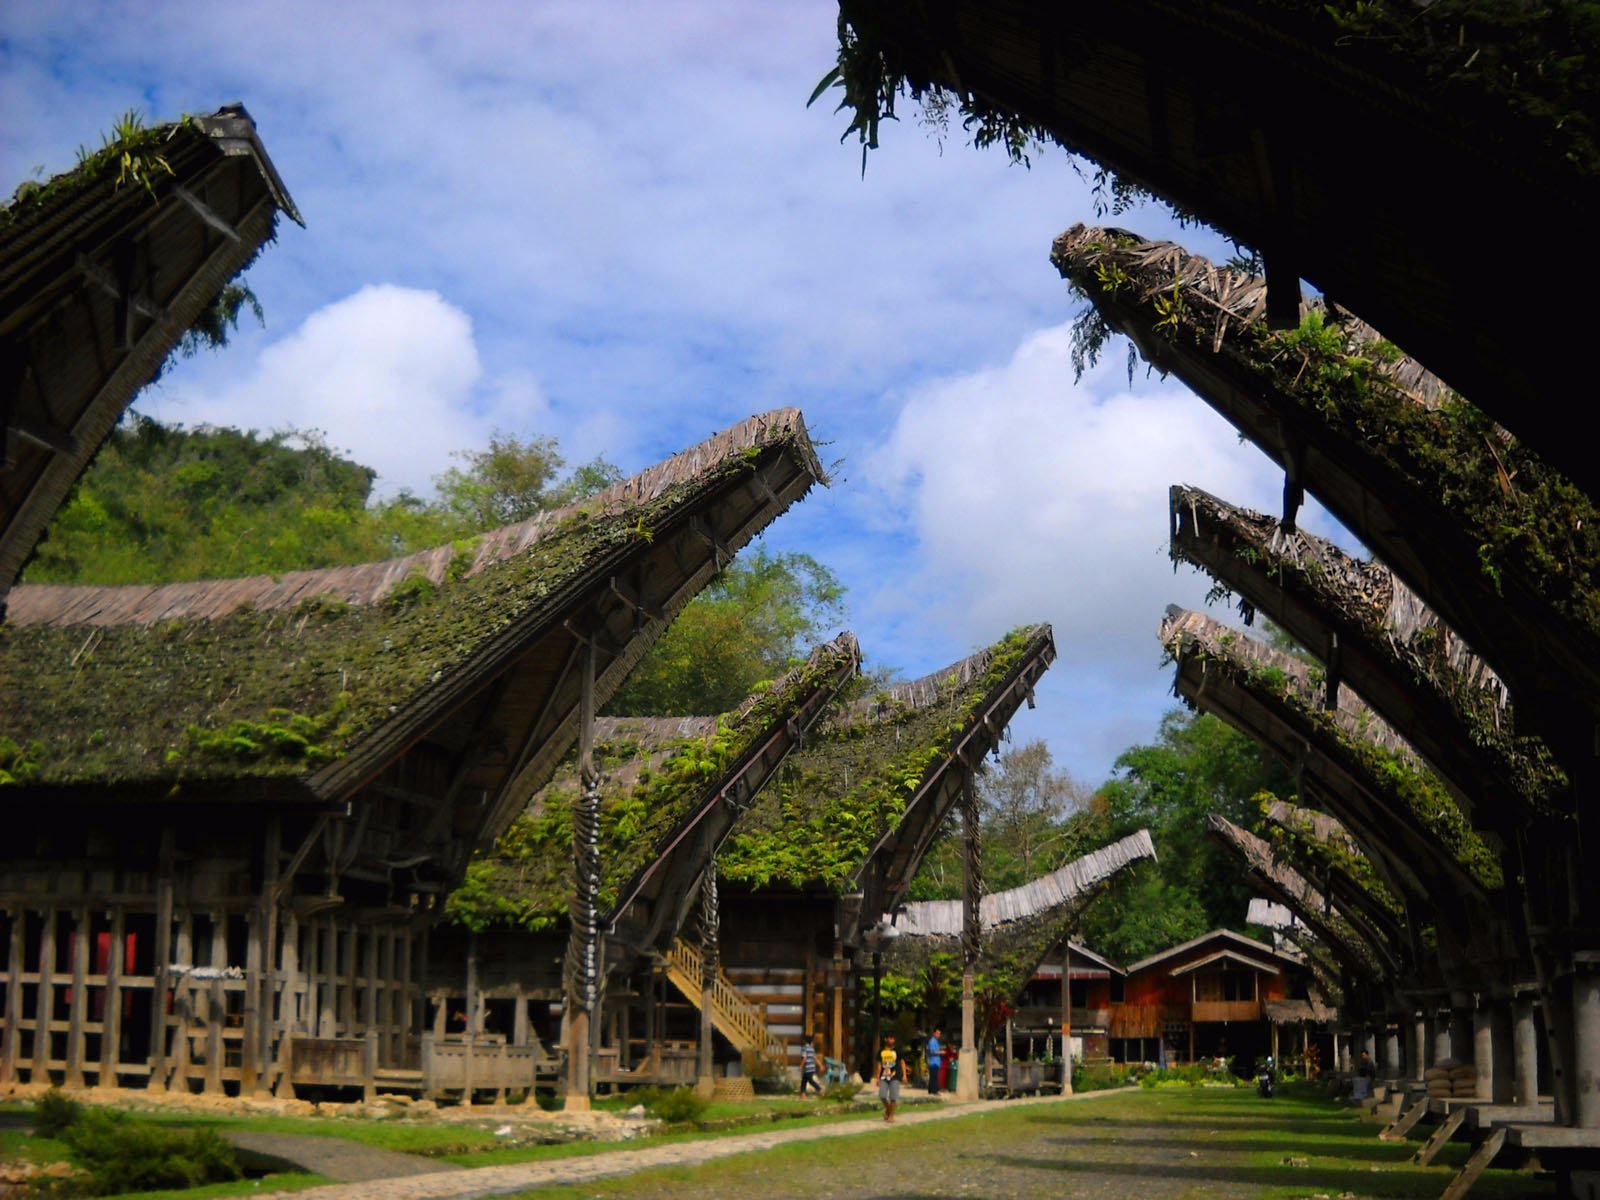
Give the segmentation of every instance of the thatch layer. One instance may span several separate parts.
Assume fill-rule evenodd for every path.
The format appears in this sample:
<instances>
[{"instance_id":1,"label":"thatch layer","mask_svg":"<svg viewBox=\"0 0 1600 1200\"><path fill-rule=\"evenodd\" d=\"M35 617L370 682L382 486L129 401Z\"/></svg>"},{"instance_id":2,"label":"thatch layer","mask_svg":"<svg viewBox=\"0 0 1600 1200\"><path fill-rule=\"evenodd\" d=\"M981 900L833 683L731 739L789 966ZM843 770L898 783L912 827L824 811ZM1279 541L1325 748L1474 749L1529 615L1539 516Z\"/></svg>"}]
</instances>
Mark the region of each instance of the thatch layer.
<instances>
[{"instance_id":1,"label":"thatch layer","mask_svg":"<svg viewBox=\"0 0 1600 1200\"><path fill-rule=\"evenodd\" d=\"M609 717L596 720L594 758L600 772L600 910L614 915L621 888L664 851L695 813L724 790L727 780L759 742L795 717L797 711L820 692L837 687L858 665L860 650L851 634L845 634L813 651L806 662L751 695L738 709L718 717ZM466 881L447 901L447 910L457 922L479 929L498 924L536 930L554 927L566 918L574 889L573 812L581 788L576 757L571 757L535 796L488 853L480 854L469 869Z\"/></svg>"},{"instance_id":2,"label":"thatch layer","mask_svg":"<svg viewBox=\"0 0 1600 1200\"><path fill-rule=\"evenodd\" d=\"M216 334L218 302L231 282L274 237L279 212L301 220L243 107L230 105L212 114L145 130L126 122L100 150L85 156L76 168L41 184L26 182L0 211L0 618L10 586L73 485L139 389L158 375L172 350L193 330Z\"/></svg>"},{"instance_id":3,"label":"thatch layer","mask_svg":"<svg viewBox=\"0 0 1600 1200\"><path fill-rule=\"evenodd\" d=\"M1321 749L1393 815L1405 821L1486 891L1498 890L1505 881L1498 858L1468 822L1436 776L1415 758L1406 744L1347 689L1341 690L1337 710L1323 710L1311 667L1197 613L1170 610L1161 627L1161 641L1181 672L1216 673L1317 738Z\"/></svg>"},{"instance_id":4,"label":"thatch layer","mask_svg":"<svg viewBox=\"0 0 1600 1200\"><path fill-rule=\"evenodd\" d=\"M219 781L244 777L305 778L337 760L399 713L421 710L481 668L498 670L508 655L668 529L684 526L697 509L779 459L794 460L806 484L822 475L798 411L783 410L747 420L662 464L577 505L495 532L464 551L451 546L389 562L272 577L119 588L25 587L13 592L11 618L0 630L0 737L27 748L34 768L17 782L41 785Z\"/></svg>"},{"instance_id":5,"label":"thatch layer","mask_svg":"<svg viewBox=\"0 0 1600 1200\"><path fill-rule=\"evenodd\" d=\"M1294 474L1486 657L1517 692L1521 708L1561 755L1592 757L1592 723L1574 712L1574 694L1600 706L1600 514L1591 498L1359 320L1313 301L1297 328L1273 333L1261 322L1266 284L1190 255L1172 243L1144 241L1124 231L1075 226L1056 240L1052 260L1112 328L1128 334L1148 361L1179 376ZM1557 680L1537 663L1561 661Z\"/></svg>"},{"instance_id":6,"label":"thatch layer","mask_svg":"<svg viewBox=\"0 0 1600 1200\"><path fill-rule=\"evenodd\" d=\"M725 878L758 886L780 883L796 886L819 882L843 892L883 837L896 828L910 801L951 765L952 756L971 738L1001 689L1027 662L1054 657L1049 626L1032 626L1015 631L990 648L912 683L864 696L828 719L802 752L793 755L724 848L718 862ZM985 735L998 740L998 726ZM969 748L979 756L987 746Z\"/></svg>"},{"instance_id":7,"label":"thatch layer","mask_svg":"<svg viewBox=\"0 0 1600 1200\"><path fill-rule=\"evenodd\" d=\"M1415 593L1378 562L1353 558L1330 541L1285 526L1279 519L1234 506L1195 488L1174 486L1171 493L1172 557L1195 563L1241 594L1246 614L1259 607L1326 661L1328 646L1336 646L1346 675L1374 706L1384 705L1385 715L1407 723L1408 736L1453 785L1458 797L1476 808L1486 789L1530 808L1548 809L1560 803L1568 783L1542 740L1516 734L1505 687L1490 667Z\"/></svg>"},{"instance_id":8,"label":"thatch layer","mask_svg":"<svg viewBox=\"0 0 1600 1200\"><path fill-rule=\"evenodd\" d=\"M1367 857L1337 818L1317 810L1289 803L1272 797L1262 807L1268 822L1267 837L1275 850L1302 864L1316 876L1342 876L1349 888L1361 893L1391 918L1403 920L1404 910L1400 900L1378 874Z\"/></svg>"}]
</instances>

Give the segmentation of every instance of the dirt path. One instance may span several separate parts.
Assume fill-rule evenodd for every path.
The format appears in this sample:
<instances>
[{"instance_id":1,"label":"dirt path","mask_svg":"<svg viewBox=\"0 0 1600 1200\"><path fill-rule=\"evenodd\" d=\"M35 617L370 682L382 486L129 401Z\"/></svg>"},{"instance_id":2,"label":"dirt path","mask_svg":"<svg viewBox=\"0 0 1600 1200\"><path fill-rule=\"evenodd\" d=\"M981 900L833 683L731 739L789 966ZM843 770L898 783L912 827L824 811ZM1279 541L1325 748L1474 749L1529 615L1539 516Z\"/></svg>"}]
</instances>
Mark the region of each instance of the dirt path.
<instances>
[{"instance_id":1,"label":"dirt path","mask_svg":"<svg viewBox=\"0 0 1600 1200\"><path fill-rule=\"evenodd\" d=\"M307 1171L348 1183L415 1176L451 1170L451 1166L419 1156L368 1146L342 1138L226 1129L220 1135L241 1152L241 1159L251 1159L268 1168Z\"/></svg>"},{"instance_id":2,"label":"dirt path","mask_svg":"<svg viewBox=\"0 0 1600 1200\"><path fill-rule=\"evenodd\" d=\"M468 1169L453 1169L422 1175L325 1186L277 1195L308 1200L464 1200L513 1194L537 1187L585 1182L657 1168L691 1166L794 1143L883 1133L997 1111L1017 1111L1022 1105L1017 1102L985 1102L961 1105L949 1104L933 1111L903 1112L893 1127L870 1120L771 1131L580 1157ZM1042 1110L1117 1095L1111 1091L1037 1101L1026 1107ZM910 1164L895 1158L902 1176ZM1147 1188L1126 1195L1152 1196ZM767 1192L762 1200L770 1200L779 1193ZM706 1195L703 1188L685 1194Z\"/></svg>"}]
</instances>

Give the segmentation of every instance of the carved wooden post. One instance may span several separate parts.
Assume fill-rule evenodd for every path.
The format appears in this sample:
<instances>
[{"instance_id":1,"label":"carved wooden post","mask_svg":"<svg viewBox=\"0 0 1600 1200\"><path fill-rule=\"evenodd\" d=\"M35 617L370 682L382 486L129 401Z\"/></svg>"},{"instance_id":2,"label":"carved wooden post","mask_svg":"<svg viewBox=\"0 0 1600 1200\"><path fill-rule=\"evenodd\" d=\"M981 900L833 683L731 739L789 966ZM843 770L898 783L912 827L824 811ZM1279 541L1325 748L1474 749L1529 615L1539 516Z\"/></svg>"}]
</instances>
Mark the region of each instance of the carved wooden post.
<instances>
[{"instance_id":1,"label":"carved wooden post","mask_svg":"<svg viewBox=\"0 0 1600 1200\"><path fill-rule=\"evenodd\" d=\"M962 1042L956 1093L958 1098L976 1100L979 1096L979 1070L975 1021L975 970L980 947L981 852L974 770L966 766L960 800L964 836L963 911Z\"/></svg>"},{"instance_id":2,"label":"carved wooden post","mask_svg":"<svg viewBox=\"0 0 1600 1200\"><path fill-rule=\"evenodd\" d=\"M565 1000L568 1017L566 1109L586 1112L590 1106L592 1046L591 1025L598 1000L598 906L599 872L598 850L599 818L598 774L593 759L595 644L591 636L584 642L579 722L579 753L580 795L574 804L574 854L576 889L570 912L571 928L567 950Z\"/></svg>"},{"instance_id":3,"label":"carved wooden post","mask_svg":"<svg viewBox=\"0 0 1600 1200\"><path fill-rule=\"evenodd\" d=\"M719 971L719 904L716 868L714 862L702 876L700 915L700 949L702 958L697 1081L697 1091L708 1096L714 1092L713 1063L713 1015L714 991Z\"/></svg>"},{"instance_id":4,"label":"carved wooden post","mask_svg":"<svg viewBox=\"0 0 1600 1200\"><path fill-rule=\"evenodd\" d=\"M154 973L151 1009L150 1064L149 1091L158 1092L166 1091L167 1031L167 994L170 983L171 942L173 915L173 875L175 867L175 835L172 826L163 828L159 844L156 913L152 952Z\"/></svg>"}]
</instances>

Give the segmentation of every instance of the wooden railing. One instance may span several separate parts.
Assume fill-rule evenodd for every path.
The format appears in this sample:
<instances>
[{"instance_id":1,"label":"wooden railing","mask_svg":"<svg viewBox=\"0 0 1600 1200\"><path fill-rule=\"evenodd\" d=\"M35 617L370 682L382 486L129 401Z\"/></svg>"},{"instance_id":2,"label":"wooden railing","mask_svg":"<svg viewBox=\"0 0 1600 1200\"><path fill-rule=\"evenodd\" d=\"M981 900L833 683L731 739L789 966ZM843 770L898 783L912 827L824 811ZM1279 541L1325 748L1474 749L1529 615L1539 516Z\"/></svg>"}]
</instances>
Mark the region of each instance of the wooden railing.
<instances>
[{"instance_id":1,"label":"wooden railing","mask_svg":"<svg viewBox=\"0 0 1600 1200\"><path fill-rule=\"evenodd\" d=\"M1242 1021L1253 1021L1261 1019L1262 1011L1259 1001L1253 1000L1223 1001L1197 1001L1192 1004L1192 1019L1197 1022Z\"/></svg>"},{"instance_id":2,"label":"wooden railing","mask_svg":"<svg viewBox=\"0 0 1600 1200\"><path fill-rule=\"evenodd\" d=\"M720 970L714 979L710 1001L713 1024L738 1050L758 1052L777 1062L786 1062L787 1046L780 1040L772 1036L760 1009L745 998ZM698 949L678 938L664 955L669 979L689 1001L699 1007L704 1004L702 987L704 958Z\"/></svg>"}]
</instances>

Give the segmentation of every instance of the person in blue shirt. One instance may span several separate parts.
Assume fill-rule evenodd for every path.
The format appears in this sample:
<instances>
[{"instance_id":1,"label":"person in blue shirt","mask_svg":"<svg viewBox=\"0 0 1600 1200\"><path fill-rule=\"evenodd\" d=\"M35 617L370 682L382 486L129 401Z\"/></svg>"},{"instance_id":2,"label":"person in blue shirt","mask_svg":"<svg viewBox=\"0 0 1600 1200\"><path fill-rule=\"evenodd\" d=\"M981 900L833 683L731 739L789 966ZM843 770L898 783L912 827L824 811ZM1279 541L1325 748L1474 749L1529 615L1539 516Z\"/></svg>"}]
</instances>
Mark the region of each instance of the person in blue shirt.
<instances>
[{"instance_id":1,"label":"person in blue shirt","mask_svg":"<svg viewBox=\"0 0 1600 1200\"><path fill-rule=\"evenodd\" d=\"M823 1090L817 1078L817 1057L812 1038L806 1035L801 1051L801 1075L799 1093L802 1099L808 1098L808 1087L815 1088L816 1094L820 1096Z\"/></svg>"},{"instance_id":2,"label":"person in blue shirt","mask_svg":"<svg viewBox=\"0 0 1600 1200\"><path fill-rule=\"evenodd\" d=\"M940 1029L936 1027L928 1040L926 1050L928 1074L928 1091L930 1095L939 1095L941 1070L943 1062L943 1050Z\"/></svg>"}]
</instances>

